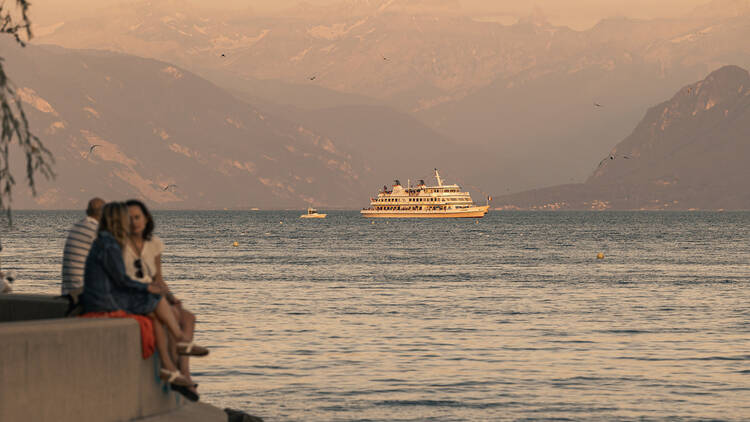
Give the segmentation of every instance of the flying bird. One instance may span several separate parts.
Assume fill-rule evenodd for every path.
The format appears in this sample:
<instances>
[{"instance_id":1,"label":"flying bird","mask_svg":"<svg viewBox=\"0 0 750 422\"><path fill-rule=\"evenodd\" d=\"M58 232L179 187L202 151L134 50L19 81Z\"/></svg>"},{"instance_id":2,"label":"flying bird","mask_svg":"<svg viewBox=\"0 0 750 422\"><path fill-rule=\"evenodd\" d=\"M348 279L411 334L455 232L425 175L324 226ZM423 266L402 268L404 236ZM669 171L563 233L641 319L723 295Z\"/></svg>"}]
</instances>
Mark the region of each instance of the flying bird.
<instances>
[{"instance_id":1,"label":"flying bird","mask_svg":"<svg viewBox=\"0 0 750 422\"><path fill-rule=\"evenodd\" d=\"M608 156L601 160L597 168L601 167L607 160L615 160L613 159L620 157L618 158L629 159L633 157L626 155L621 155L611 154Z\"/></svg>"},{"instance_id":2,"label":"flying bird","mask_svg":"<svg viewBox=\"0 0 750 422\"><path fill-rule=\"evenodd\" d=\"M95 144L93 145L91 145L89 150L87 154L86 155L87 157L91 155L97 147L101 147L101 145Z\"/></svg>"},{"instance_id":3,"label":"flying bird","mask_svg":"<svg viewBox=\"0 0 750 422\"><path fill-rule=\"evenodd\" d=\"M387 57L383 56L383 60L385 61L389 61L390 59Z\"/></svg>"},{"instance_id":4,"label":"flying bird","mask_svg":"<svg viewBox=\"0 0 750 422\"><path fill-rule=\"evenodd\" d=\"M175 188L178 186L175 184L168 184L161 189L164 191L166 191L170 189L171 188Z\"/></svg>"},{"instance_id":5,"label":"flying bird","mask_svg":"<svg viewBox=\"0 0 750 422\"><path fill-rule=\"evenodd\" d=\"M603 107L602 105L596 102L594 102L593 105L597 107Z\"/></svg>"},{"instance_id":6,"label":"flying bird","mask_svg":"<svg viewBox=\"0 0 750 422\"><path fill-rule=\"evenodd\" d=\"M310 78L308 79L312 81L316 79L316 76L314 75L310 77Z\"/></svg>"},{"instance_id":7,"label":"flying bird","mask_svg":"<svg viewBox=\"0 0 750 422\"><path fill-rule=\"evenodd\" d=\"M223 53L222 52L221 57L225 57L225 54Z\"/></svg>"}]
</instances>

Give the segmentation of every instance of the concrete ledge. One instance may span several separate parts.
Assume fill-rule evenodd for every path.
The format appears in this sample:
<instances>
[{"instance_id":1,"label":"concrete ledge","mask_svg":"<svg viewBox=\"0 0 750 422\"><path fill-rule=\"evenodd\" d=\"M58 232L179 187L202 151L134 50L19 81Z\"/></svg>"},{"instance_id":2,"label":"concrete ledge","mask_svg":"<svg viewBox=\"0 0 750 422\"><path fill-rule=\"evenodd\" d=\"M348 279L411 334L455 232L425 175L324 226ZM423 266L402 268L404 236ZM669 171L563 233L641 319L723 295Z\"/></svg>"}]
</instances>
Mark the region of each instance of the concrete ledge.
<instances>
[{"instance_id":1,"label":"concrete ledge","mask_svg":"<svg viewBox=\"0 0 750 422\"><path fill-rule=\"evenodd\" d=\"M191 408L207 412L197 418L184 416L179 419L185 421L227 421L226 415L218 409L205 405L185 407L186 401L158 380L156 356L143 360L141 356L140 331L136 321L129 319L97 319L70 318L64 319L0 323L0 421L37 421L76 422L95 421L99 422L136 420L145 418L149 421L172 421L172 414L179 409L179 414L188 415Z\"/></svg>"},{"instance_id":2,"label":"concrete ledge","mask_svg":"<svg viewBox=\"0 0 750 422\"><path fill-rule=\"evenodd\" d=\"M42 295L12 294L0 294L0 322L20 321L57 318L63 318L68 307L68 301L63 298Z\"/></svg>"},{"instance_id":3,"label":"concrete ledge","mask_svg":"<svg viewBox=\"0 0 750 422\"><path fill-rule=\"evenodd\" d=\"M227 414L222 410L209 404L197 402L195 403L189 402L175 411L169 413L137 420L139 422L187 422L218 421L227 422Z\"/></svg>"}]
</instances>

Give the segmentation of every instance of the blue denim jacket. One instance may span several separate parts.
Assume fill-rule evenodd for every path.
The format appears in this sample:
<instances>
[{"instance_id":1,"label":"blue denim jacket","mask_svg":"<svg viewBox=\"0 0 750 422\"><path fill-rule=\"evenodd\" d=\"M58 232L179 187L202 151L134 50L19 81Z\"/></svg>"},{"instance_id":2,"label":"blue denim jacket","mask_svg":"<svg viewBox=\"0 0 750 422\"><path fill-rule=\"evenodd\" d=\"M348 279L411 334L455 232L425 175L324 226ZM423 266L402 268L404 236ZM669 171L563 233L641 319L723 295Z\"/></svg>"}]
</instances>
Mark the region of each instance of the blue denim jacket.
<instances>
[{"instance_id":1,"label":"blue denim jacket","mask_svg":"<svg viewBox=\"0 0 750 422\"><path fill-rule=\"evenodd\" d=\"M129 309L133 303L154 301L147 296L160 296L149 293L147 289L148 285L131 279L126 275L121 248L114 237L108 231L100 231L90 250L85 264L84 281L84 290L80 298L85 312L106 312L118 310L123 310L133 313L146 313L148 312L137 312L144 309Z\"/></svg>"}]
</instances>

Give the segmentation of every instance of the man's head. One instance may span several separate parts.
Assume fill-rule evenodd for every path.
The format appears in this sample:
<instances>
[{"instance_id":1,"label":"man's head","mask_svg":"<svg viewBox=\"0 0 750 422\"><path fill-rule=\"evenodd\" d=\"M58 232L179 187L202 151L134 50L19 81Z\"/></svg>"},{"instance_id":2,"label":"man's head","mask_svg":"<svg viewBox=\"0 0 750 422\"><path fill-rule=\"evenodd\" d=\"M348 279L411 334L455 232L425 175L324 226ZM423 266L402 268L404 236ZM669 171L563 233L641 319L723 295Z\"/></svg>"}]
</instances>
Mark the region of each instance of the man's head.
<instances>
[{"instance_id":1,"label":"man's head","mask_svg":"<svg viewBox=\"0 0 750 422\"><path fill-rule=\"evenodd\" d=\"M87 207L86 212L87 215L99 221L102 215L102 209L106 202L102 199L97 197L90 200Z\"/></svg>"}]
</instances>

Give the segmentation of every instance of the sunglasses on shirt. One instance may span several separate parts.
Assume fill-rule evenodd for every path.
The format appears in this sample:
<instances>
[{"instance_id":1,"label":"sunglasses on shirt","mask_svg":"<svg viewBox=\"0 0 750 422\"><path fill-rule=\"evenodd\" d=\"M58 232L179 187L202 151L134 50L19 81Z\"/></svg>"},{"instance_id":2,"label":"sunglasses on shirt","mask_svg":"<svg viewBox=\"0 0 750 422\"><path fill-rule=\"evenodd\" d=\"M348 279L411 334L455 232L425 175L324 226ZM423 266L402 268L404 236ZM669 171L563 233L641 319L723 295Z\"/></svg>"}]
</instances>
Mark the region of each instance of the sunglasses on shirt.
<instances>
[{"instance_id":1,"label":"sunglasses on shirt","mask_svg":"<svg viewBox=\"0 0 750 422\"><path fill-rule=\"evenodd\" d=\"M141 278L145 277L144 276L143 268L141 259L139 258L134 261L134 265L136 269L136 274L135 272L136 277Z\"/></svg>"}]
</instances>

